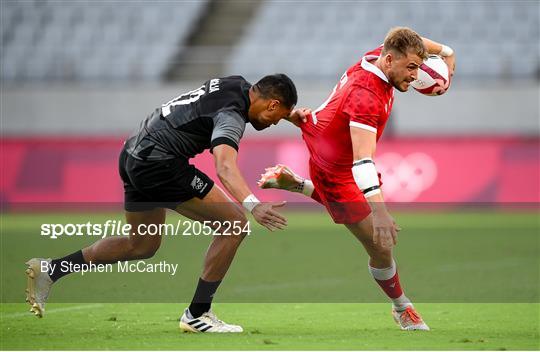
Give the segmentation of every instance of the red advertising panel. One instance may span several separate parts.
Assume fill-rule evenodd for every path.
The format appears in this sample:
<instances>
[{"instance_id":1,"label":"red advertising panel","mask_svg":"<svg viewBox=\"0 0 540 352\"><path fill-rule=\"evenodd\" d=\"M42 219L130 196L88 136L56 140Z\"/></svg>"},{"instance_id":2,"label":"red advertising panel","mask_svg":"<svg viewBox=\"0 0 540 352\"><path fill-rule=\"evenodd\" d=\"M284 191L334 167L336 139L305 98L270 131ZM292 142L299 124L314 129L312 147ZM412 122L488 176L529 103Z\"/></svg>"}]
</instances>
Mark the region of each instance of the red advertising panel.
<instances>
[{"instance_id":1,"label":"red advertising panel","mask_svg":"<svg viewBox=\"0 0 540 352\"><path fill-rule=\"evenodd\" d=\"M540 202L540 155L538 139L488 138L453 138L403 139L386 139L378 148L375 160L378 170L382 173L384 195L387 201L400 202L484 202L488 203L511 202ZM0 199L6 207L19 203L46 202L63 202L105 203L123 202L123 191L117 168L117 158L123 143L121 139L111 138L68 138L7 138L2 141L1 162L3 166L0 181ZM289 138L266 140L247 139L242 142L239 153L239 163L250 186L262 200L304 200L298 195L272 190L256 190L256 182L265 167L280 163L286 164L298 173L308 177L308 154L302 140ZM192 161L216 181L212 155L206 152Z\"/></svg>"}]
</instances>

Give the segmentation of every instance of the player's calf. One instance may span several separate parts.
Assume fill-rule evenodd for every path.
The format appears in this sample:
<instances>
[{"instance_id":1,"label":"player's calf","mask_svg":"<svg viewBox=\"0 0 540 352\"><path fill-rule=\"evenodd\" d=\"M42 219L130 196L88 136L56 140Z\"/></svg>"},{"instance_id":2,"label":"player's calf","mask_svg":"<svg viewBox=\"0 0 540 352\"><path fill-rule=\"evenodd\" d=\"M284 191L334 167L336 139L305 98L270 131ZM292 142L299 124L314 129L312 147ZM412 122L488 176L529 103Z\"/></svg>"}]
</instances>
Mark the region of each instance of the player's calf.
<instances>
[{"instance_id":1,"label":"player's calf","mask_svg":"<svg viewBox=\"0 0 540 352\"><path fill-rule=\"evenodd\" d=\"M159 248L161 242L146 242L134 241L132 237L134 237L133 234L130 238L126 238L127 240L126 252L125 256L126 260L132 260L147 259L153 257Z\"/></svg>"}]
</instances>

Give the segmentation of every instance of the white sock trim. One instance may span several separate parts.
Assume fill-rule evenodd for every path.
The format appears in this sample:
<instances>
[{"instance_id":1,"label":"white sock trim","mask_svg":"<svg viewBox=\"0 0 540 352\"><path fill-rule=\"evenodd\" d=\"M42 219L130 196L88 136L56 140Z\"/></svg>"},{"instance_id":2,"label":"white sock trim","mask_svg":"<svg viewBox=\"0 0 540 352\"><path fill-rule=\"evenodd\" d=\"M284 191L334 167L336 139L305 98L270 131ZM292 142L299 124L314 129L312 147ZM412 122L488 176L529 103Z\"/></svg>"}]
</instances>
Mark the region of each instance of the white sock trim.
<instances>
[{"instance_id":1,"label":"white sock trim","mask_svg":"<svg viewBox=\"0 0 540 352\"><path fill-rule=\"evenodd\" d=\"M392 260L392 266L387 268L377 268L371 267L368 263L369 270L374 279L382 281L391 279L391 278L395 276L397 270L396 269L396 265L394 260Z\"/></svg>"},{"instance_id":2,"label":"white sock trim","mask_svg":"<svg viewBox=\"0 0 540 352\"><path fill-rule=\"evenodd\" d=\"M302 191L303 194L309 197L311 197L311 196L314 191L314 186L311 180L306 179L303 181L304 183Z\"/></svg>"},{"instance_id":3,"label":"white sock trim","mask_svg":"<svg viewBox=\"0 0 540 352\"><path fill-rule=\"evenodd\" d=\"M409 306L413 306L411 302L405 295L406 294L403 294L399 297L394 299L390 299L392 300L394 309L399 312L402 311L403 311Z\"/></svg>"}]
</instances>

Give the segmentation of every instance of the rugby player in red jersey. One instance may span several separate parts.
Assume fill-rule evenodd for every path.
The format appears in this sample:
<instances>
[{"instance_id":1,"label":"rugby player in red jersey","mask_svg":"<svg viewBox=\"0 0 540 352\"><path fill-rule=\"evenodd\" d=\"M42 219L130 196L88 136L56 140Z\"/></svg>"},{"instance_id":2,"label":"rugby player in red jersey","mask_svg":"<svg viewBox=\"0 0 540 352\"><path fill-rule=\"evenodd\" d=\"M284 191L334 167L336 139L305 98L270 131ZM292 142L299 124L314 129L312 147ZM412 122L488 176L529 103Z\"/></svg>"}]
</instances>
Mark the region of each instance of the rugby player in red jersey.
<instances>
[{"instance_id":1,"label":"rugby player in red jersey","mask_svg":"<svg viewBox=\"0 0 540 352\"><path fill-rule=\"evenodd\" d=\"M410 28L398 27L390 30L381 46L365 54L363 58L344 73L327 100L317 110L301 109L297 110L303 118L295 123L301 128L303 138L311 154L309 163L311 180L303 179L286 166L280 165L267 169L259 183L262 188L278 188L304 193L325 206L335 223L344 224L364 246L370 258L369 269L373 277L393 303L393 317L403 330L430 330L402 290L391 248L396 244L397 234L400 229L386 208L380 188L381 182L373 160L377 143L383 132L391 112L394 99L394 88L402 92L407 91L411 82L416 79L419 67L428 54L438 54L444 57L452 76L455 63L455 57L452 48L421 37Z\"/></svg>"}]
</instances>

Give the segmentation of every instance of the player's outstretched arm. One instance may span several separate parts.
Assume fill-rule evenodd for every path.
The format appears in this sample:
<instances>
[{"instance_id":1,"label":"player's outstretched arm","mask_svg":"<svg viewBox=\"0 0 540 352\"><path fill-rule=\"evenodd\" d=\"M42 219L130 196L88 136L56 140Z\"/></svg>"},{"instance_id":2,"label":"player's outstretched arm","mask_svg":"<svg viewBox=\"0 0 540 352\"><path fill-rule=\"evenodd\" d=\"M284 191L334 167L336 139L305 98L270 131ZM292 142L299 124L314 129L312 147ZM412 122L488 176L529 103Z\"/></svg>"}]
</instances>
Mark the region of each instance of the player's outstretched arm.
<instances>
[{"instance_id":1,"label":"player's outstretched arm","mask_svg":"<svg viewBox=\"0 0 540 352\"><path fill-rule=\"evenodd\" d=\"M222 144L213 148L213 152L217 174L220 180L230 194L244 206L253 216L257 222L272 231L276 229L283 229L287 224L286 218L275 210L275 208L282 207L286 202L272 203L262 203L253 195L239 169L237 165L237 151L232 147L226 144Z\"/></svg>"},{"instance_id":2,"label":"player's outstretched arm","mask_svg":"<svg viewBox=\"0 0 540 352\"><path fill-rule=\"evenodd\" d=\"M363 193L371 208L373 220L373 240L375 244L380 244L385 247L391 247L397 243L397 233L399 229L394 220L387 210L380 188L379 177L373 159L376 147L376 133L362 128L355 127L351 127L351 138L353 150L353 158L352 173L356 183Z\"/></svg>"},{"instance_id":3,"label":"player's outstretched arm","mask_svg":"<svg viewBox=\"0 0 540 352\"><path fill-rule=\"evenodd\" d=\"M422 37L423 42L429 54L433 54L440 55L445 61L448 66L449 70L450 77L452 77L454 73L455 67L455 54L454 50L449 47L445 45L424 37Z\"/></svg>"}]
</instances>

